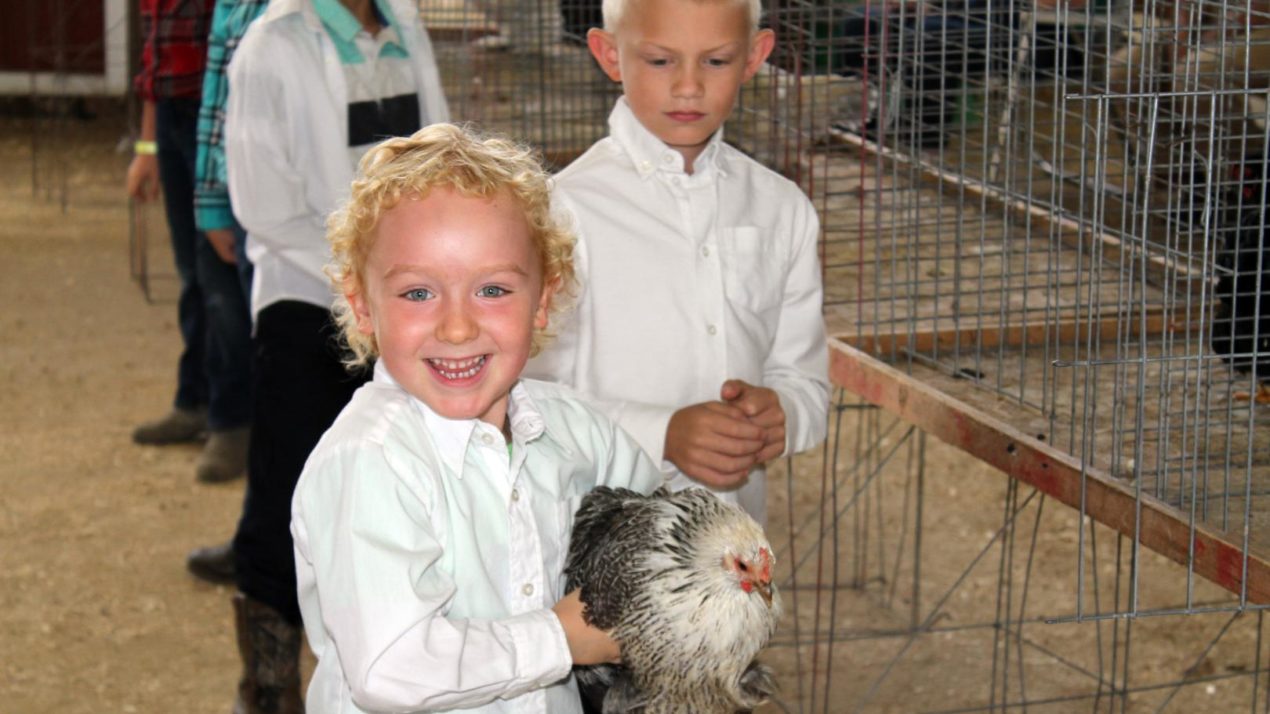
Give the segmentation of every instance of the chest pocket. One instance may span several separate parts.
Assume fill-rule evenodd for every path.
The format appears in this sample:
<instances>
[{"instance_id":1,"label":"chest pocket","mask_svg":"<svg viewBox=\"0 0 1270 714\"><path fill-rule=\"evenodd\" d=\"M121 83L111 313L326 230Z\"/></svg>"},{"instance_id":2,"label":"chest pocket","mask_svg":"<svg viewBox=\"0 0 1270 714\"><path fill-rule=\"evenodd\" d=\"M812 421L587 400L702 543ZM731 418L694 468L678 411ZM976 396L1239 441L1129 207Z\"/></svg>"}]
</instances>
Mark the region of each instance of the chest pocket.
<instances>
[{"instance_id":1,"label":"chest pocket","mask_svg":"<svg viewBox=\"0 0 1270 714\"><path fill-rule=\"evenodd\" d=\"M720 229L720 245L726 295L730 303L739 305L749 311L761 315L777 310L781 304L783 267L780 256L772 249L773 241L756 227L736 227Z\"/></svg>"}]
</instances>

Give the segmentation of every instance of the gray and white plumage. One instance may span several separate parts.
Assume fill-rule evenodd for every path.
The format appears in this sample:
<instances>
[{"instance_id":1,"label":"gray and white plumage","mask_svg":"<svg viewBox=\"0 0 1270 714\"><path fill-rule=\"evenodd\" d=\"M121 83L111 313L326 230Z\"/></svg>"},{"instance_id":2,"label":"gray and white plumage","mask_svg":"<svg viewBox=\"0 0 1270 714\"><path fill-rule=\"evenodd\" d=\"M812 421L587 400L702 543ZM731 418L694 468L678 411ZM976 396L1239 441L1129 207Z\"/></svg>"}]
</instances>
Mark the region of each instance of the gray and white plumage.
<instances>
[{"instance_id":1,"label":"gray and white plumage","mask_svg":"<svg viewBox=\"0 0 1270 714\"><path fill-rule=\"evenodd\" d=\"M649 497L630 490L599 487L586 496L577 512L565 572L568 592L580 587L588 623L610 632L621 647L623 664L575 668L582 691L607 688L602 705L604 714L693 712L703 714L727 714L754 709L775 691L770 671L754 659L774 632L782 607L770 577L775 559L759 524L737 507L723 502L708 492L695 489L673 493L663 488Z\"/></svg>"}]
</instances>

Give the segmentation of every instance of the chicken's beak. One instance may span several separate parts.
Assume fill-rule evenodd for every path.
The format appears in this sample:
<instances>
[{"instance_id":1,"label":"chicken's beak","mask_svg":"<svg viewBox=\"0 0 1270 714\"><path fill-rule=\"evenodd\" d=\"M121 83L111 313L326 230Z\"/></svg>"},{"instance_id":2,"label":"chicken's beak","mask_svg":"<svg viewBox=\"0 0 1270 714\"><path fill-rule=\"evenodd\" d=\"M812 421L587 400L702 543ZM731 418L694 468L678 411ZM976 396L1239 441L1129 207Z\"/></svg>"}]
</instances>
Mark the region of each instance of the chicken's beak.
<instances>
[{"instance_id":1,"label":"chicken's beak","mask_svg":"<svg viewBox=\"0 0 1270 714\"><path fill-rule=\"evenodd\" d=\"M770 582L763 582L761 581L756 583L755 588L757 592L763 599L766 605L770 608L772 607L772 591Z\"/></svg>"}]
</instances>

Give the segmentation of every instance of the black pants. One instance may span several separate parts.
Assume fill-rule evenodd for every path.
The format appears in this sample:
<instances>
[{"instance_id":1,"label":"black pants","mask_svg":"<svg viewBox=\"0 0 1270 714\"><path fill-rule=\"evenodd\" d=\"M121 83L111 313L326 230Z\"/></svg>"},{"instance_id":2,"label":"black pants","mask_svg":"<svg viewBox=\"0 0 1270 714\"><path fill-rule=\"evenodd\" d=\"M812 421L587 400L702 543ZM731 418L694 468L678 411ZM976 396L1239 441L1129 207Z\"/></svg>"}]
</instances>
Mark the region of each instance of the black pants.
<instances>
[{"instance_id":1,"label":"black pants","mask_svg":"<svg viewBox=\"0 0 1270 714\"><path fill-rule=\"evenodd\" d=\"M233 544L239 589L250 597L273 607L293 624L300 624L293 546L290 531L291 497L308 455L355 392L369 377L369 371L351 375L342 364L338 331L327 309L296 301L282 301L261 310L256 323L254 374L255 379L253 425L249 452L247 486L243 510Z\"/></svg>"}]
</instances>

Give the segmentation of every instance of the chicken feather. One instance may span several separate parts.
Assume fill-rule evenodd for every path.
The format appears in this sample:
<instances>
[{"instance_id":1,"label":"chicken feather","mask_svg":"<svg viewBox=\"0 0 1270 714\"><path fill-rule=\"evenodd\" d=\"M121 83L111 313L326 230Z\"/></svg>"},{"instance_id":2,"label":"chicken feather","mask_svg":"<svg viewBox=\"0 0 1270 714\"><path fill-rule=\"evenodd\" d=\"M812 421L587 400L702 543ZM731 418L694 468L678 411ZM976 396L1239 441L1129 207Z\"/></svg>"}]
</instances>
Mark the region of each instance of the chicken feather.
<instances>
[{"instance_id":1,"label":"chicken feather","mask_svg":"<svg viewBox=\"0 0 1270 714\"><path fill-rule=\"evenodd\" d=\"M624 664L575 668L577 679L591 706L607 714L692 712L725 714L751 710L774 692L772 672L754 659L773 634L780 615L780 598L771 582L773 553L760 527L740 509L698 489L673 493L663 489L648 497L630 490L601 487L585 496L576 516L565 571L568 590L580 588L588 623L611 632L621 647Z\"/></svg>"}]
</instances>

